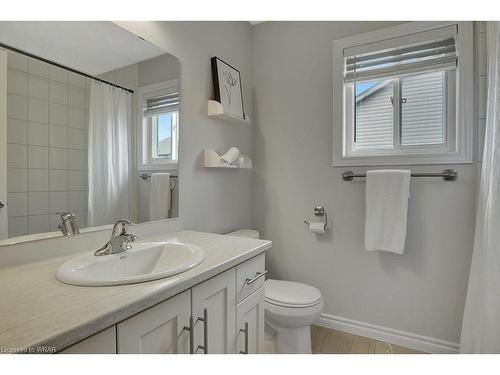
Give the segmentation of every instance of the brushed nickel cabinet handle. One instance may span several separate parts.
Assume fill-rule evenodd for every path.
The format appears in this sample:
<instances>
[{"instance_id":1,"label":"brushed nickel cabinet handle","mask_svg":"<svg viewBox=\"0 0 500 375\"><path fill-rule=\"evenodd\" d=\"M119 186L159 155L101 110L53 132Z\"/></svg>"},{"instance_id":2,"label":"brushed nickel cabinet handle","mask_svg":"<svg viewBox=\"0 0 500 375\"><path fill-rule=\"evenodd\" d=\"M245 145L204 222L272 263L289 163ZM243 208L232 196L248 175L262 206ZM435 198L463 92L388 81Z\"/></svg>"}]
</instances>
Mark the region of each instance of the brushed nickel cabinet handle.
<instances>
[{"instance_id":1,"label":"brushed nickel cabinet handle","mask_svg":"<svg viewBox=\"0 0 500 375\"><path fill-rule=\"evenodd\" d=\"M194 353L194 341L193 334L194 320L192 316L189 319L189 326L185 326L184 325L183 330L188 331L190 336L189 339L189 353L192 354Z\"/></svg>"},{"instance_id":2,"label":"brushed nickel cabinet handle","mask_svg":"<svg viewBox=\"0 0 500 375\"><path fill-rule=\"evenodd\" d=\"M248 332L249 334L248 326L248 322L245 323L245 327L244 329L240 329L240 332L243 332L245 335L244 347L244 351L241 351L238 353L243 354L249 354L248 351L249 344L248 339Z\"/></svg>"},{"instance_id":3,"label":"brushed nickel cabinet handle","mask_svg":"<svg viewBox=\"0 0 500 375\"><path fill-rule=\"evenodd\" d=\"M198 316L197 321L200 321L204 323L204 341L203 345L198 345L197 350L201 349L202 350L204 351L204 354L208 354L208 311L206 307L204 310L203 318L199 317Z\"/></svg>"},{"instance_id":4,"label":"brushed nickel cabinet handle","mask_svg":"<svg viewBox=\"0 0 500 375\"><path fill-rule=\"evenodd\" d=\"M251 278L246 278L246 284L249 285L250 285L255 282L260 278L266 275L268 271L267 270L263 272L257 272L255 277L250 279Z\"/></svg>"}]
</instances>

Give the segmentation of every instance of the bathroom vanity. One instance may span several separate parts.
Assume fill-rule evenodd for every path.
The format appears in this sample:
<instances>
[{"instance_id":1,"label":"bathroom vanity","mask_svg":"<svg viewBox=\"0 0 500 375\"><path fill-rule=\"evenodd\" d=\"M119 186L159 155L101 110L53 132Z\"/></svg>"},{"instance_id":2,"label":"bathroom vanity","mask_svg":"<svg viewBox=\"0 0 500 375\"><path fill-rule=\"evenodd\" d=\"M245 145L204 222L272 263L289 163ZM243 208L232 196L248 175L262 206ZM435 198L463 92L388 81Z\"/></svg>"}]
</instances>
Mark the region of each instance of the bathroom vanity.
<instances>
[{"instance_id":1,"label":"bathroom vanity","mask_svg":"<svg viewBox=\"0 0 500 375\"><path fill-rule=\"evenodd\" d=\"M201 264L187 271L167 278L135 284L108 286L77 286L65 284L56 279L55 274L59 266L75 256L54 259L0 270L0 283L4 286L0 291L1 308L0 345L4 351L79 353L257 353L262 352L264 339L264 299L265 251L271 247L271 241L259 240L188 231L148 238L152 241L171 241L199 247L204 251L205 259Z\"/></svg>"}]
</instances>

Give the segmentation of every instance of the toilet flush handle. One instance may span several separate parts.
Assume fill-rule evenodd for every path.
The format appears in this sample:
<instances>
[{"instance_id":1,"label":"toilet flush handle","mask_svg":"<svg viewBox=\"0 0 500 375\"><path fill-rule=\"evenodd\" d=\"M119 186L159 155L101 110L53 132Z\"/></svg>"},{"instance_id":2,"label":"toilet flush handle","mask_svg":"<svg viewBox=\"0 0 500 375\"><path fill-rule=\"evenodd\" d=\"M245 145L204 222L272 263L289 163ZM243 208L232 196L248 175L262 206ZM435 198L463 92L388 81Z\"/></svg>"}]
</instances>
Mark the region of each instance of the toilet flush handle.
<instances>
[{"instance_id":1,"label":"toilet flush handle","mask_svg":"<svg viewBox=\"0 0 500 375\"><path fill-rule=\"evenodd\" d=\"M253 284L255 282L260 278L266 275L268 271L267 270L263 272L257 272L255 277L250 279L251 278L246 278L246 284L249 285Z\"/></svg>"}]
</instances>

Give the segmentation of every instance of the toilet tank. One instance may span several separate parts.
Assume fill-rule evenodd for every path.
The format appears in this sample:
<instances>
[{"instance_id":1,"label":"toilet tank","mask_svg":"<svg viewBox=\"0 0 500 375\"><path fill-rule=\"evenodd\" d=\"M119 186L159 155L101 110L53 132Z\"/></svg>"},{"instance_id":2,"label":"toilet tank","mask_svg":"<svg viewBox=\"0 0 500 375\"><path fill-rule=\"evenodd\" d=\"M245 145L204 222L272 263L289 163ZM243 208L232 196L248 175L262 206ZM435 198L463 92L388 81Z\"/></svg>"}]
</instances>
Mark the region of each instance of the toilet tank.
<instances>
[{"instance_id":1,"label":"toilet tank","mask_svg":"<svg viewBox=\"0 0 500 375\"><path fill-rule=\"evenodd\" d=\"M227 233L226 235L232 236L249 238L256 239L260 239L260 234L259 232L255 230L245 229L241 229L231 232Z\"/></svg>"}]
</instances>

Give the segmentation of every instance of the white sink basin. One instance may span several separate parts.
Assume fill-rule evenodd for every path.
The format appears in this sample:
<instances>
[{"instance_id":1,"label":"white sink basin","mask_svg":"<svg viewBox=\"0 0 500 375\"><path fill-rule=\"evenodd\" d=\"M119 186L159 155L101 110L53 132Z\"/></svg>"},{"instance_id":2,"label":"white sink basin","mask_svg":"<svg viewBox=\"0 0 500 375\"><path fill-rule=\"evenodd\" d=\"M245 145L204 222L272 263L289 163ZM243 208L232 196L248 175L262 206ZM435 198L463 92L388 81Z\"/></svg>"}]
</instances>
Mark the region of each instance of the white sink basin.
<instances>
[{"instance_id":1,"label":"white sink basin","mask_svg":"<svg viewBox=\"0 0 500 375\"><path fill-rule=\"evenodd\" d=\"M115 285L136 283L154 280L178 274L190 269L200 264L205 258L203 250L196 246L173 242L137 242L132 244L132 248L124 252L101 256L94 256L93 252L73 258L61 265L57 271L56 276L60 281L68 284L84 286L98 286Z\"/></svg>"}]
</instances>

